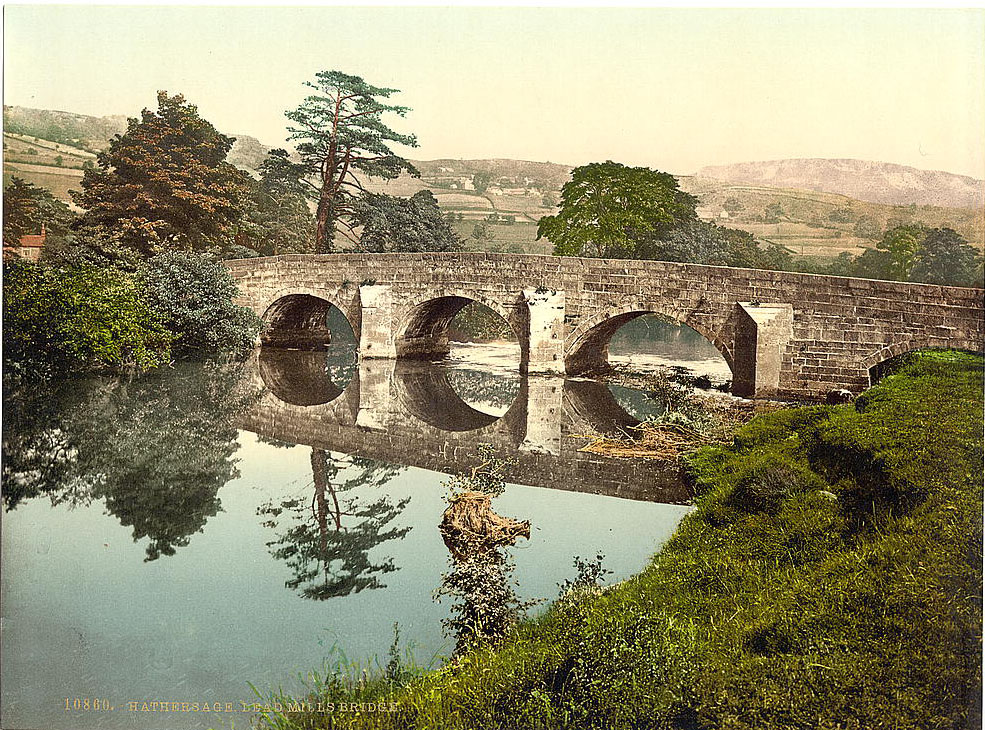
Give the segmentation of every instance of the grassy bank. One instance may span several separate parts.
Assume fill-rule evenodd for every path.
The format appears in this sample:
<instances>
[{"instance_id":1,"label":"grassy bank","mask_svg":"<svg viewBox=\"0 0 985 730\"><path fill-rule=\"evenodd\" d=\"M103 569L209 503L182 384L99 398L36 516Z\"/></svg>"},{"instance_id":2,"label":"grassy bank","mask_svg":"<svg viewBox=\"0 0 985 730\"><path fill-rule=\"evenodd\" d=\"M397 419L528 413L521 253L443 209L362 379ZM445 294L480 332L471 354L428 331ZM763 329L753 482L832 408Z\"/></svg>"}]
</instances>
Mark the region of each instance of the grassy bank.
<instances>
[{"instance_id":1,"label":"grassy bank","mask_svg":"<svg viewBox=\"0 0 985 730\"><path fill-rule=\"evenodd\" d=\"M608 591L562 600L496 648L475 651L440 670L402 681L324 682L318 692L323 702L393 701L396 712L268 713L274 727L557 728L965 728L980 725L982 585L982 358L959 353L922 353L849 405L800 408L762 415L737 431L732 444L704 448L689 459L699 493L697 508L642 574Z\"/></svg>"}]
</instances>

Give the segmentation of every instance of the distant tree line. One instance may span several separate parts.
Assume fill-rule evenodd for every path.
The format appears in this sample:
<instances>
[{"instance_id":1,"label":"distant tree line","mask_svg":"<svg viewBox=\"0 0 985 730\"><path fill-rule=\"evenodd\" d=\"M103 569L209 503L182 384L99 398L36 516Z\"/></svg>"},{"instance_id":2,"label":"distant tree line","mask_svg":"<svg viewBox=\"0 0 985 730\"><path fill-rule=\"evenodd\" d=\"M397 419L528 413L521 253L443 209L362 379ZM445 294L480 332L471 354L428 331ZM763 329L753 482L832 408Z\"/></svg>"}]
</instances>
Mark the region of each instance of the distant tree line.
<instances>
[{"instance_id":1,"label":"distant tree line","mask_svg":"<svg viewBox=\"0 0 985 730\"><path fill-rule=\"evenodd\" d=\"M856 256L844 252L831 264L806 265L792 259L790 250L777 244L760 242L750 233L698 220L696 210L698 199L680 190L676 179L669 174L642 167L633 168L609 161L574 168L571 179L562 189L559 213L541 218L537 238L545 237L553 243L555 255L645 259L779 270L795 270L825 274L963 286L984 286L983 257L961 236L949 227L930 228L917 224L898 224L886 231L876 245ZM856 234L865 237L879 237L879 230L874 221L857 219ZM774 222L784 215L783 207L775 203L768 206L764 215ZM725 202L730 213L742 210L742 203L733 197ZM848 220L846 212L837 208L831 215L832 220Z\"/></svg>"},{"instance_id":2,"label":"distant tree line","mask_svg":"<svg viewBox=\"0 0 985 730\"><path fill-rule=\"evenodd\" d=\"M983 287L985 283L985 270L982 257L960 234L948 227L931 228L918 224L901 224L888 229L873 248L868 248L856 257L844 251L831 263L802 268L813 273L969 287Z\"/></svg>"}]
</instances>

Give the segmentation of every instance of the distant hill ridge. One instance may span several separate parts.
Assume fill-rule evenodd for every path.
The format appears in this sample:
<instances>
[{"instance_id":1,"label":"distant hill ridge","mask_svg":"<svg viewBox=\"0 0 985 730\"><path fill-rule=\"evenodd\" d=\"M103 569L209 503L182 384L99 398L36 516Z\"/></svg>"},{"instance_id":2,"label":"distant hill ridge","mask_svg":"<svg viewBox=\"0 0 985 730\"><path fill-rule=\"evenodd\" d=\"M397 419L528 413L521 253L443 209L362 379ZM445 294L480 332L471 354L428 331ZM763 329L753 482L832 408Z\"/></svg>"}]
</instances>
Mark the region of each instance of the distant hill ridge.
<instances>
[{"instance_id":1,"label":"distant hill ridge","mask_svg":"<svg viewBox=\"0 0 985 730\"><path fill-rule=\"evenodd\" d=\"M805 159L797 158L703 167L697 175L733 183L744 183L784 188L795 188L842 194L864 201L894 205L929 205L958 208L985 208L985 181L966 176L940 171L925 170L897 164L853 159Z\"/></svg>"}]
</instances>

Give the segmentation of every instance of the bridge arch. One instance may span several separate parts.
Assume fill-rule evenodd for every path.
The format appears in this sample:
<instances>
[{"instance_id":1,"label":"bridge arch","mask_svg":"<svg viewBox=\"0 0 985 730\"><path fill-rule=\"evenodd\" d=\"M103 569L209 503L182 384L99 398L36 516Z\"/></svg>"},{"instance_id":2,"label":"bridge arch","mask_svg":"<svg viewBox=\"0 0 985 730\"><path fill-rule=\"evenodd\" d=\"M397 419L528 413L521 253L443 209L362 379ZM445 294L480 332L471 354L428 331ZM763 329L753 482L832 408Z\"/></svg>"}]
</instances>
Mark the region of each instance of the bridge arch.
<instances>
[{"instance_id":1,"label":"bridge arch","mask_svg":"<svg viewBox=\"0 0 985 730\"><path fill-rule=\"evenodd\" d=\"M458 289L450 289L439 294L431 295L407 307L396 328L395 346L397 358L420 359L439 359L450 352L449 324L463 308L472 303L483 305L501 318L510 328L520 347L520 362L523 358L524 341L522 337L523 327L518 321L517 308L506 309L501 302L480 293Z\"/></svg>"},{"instance_id":2,"label":"bridge arch","mask_svg":"<svg viewBox=\"0 0 985 730\"><path fill-rule=\"evenodd\" d=\"M867 371L870 385L874 384L882 375L881 365L892 358L920 349L953 349L979 353L984 352L981 343L964 338L956 338L944 344L937 338L919 337L890 344L870 354L863 359L861 364L863 371Z\"/></svg>"},{"instance_id":3,"label":"bridge arch","mask_svg":"<svg viewBox=\"0 0 985 730\"><path fill-rule=\"evenodd\" d=\"M570 335L565 354L565 369L568 374L574 375L604 368L608 365L608 349L611 339L622 326L640 317L653 314L680 325L690 327L715 346L730 368L734 372L733 355L728 344L719 336L707 328L704 324L689 317L686 313L652 306L644 302L630 302L598 313L579 323Z\"/></svg>"},{"instance_id":4,"label":"bridge arch","mask_svg":"<svg viewBox=\"0 0 985 730\"><path fill-rule=\"evenodd\" d=\"M334 310L348 326L353 341L358 341L359 322L354 322L348 311L359 311L341 300L342 289L335 293L303 286L277 291L264 305L261 317L265 325L261 337L261 344L276 347L317 350L322 349L332 341L332 333L328 325L328 317ZM350 339L348 331L343 339Z\"/></svg>"}]
</instances>

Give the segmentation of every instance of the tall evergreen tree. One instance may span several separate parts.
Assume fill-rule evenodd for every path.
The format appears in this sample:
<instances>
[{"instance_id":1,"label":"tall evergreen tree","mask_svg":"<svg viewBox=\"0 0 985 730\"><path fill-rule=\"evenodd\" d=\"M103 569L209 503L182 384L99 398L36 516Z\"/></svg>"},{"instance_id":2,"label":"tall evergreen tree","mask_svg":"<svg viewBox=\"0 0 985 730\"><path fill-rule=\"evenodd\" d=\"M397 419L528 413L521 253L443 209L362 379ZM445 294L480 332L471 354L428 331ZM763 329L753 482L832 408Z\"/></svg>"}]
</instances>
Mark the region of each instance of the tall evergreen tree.
<instances>
[{"instance_id":1,"label":"tall evergreen tree","mask_svg":"<svg viewBox=\"0 0 985 730\"><path fill-rule=\"evenodd\" d=\"M316 74L316 82L305 84L318 92L307 97L297 109L285 113L291 122L290 139L298 141L297 148L317 207L316 216L316 253L331 252L337 228L355 244L357 238L354 232L357 223L353 215L353 207L360 193L365 193L361 177L393 179L405 171L415 175L420 174L409 162L392 151L390 142L416 148L417 144L415 135L395 133L383 120L383 114L407 115L408 108L383 102L399 90L372 86L359 77L335 71L327 71Z\"/></svg>"}]
</instances>

